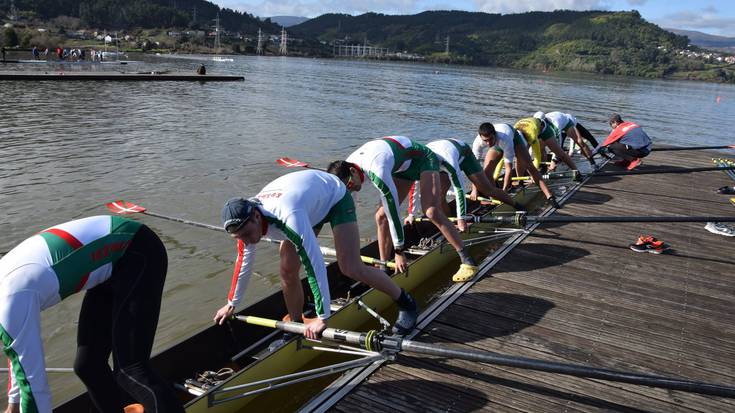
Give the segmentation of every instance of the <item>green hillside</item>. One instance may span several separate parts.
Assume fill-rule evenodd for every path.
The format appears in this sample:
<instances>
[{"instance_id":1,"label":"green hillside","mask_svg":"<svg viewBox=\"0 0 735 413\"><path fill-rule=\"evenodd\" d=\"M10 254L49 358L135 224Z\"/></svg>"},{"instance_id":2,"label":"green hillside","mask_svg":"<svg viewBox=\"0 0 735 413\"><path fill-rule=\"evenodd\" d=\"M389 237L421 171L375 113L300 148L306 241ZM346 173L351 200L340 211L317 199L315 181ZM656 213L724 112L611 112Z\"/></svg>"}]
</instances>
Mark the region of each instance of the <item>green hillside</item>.
<instances>
[{"instance_id":1,"label":"green hillside","mask_svg":"<svg viewBox=\"0 0 735 413\"><path fill-rule=\"evenodd\" d=\"M665 30L642 19L638 12L570 11L538 12L505 15L457 11L430 11L414 15L395 16L369 13L358 16L339 14L327 14L290 28L295 35L305 38L316 38L327 43L364 44L422 55L431 61L442 61L480 65L490 65L552 71L566 70L599 73L653 77L697 77L709 80L734 81L733 71L707 62L683 56L678 52L687 48L688 39ZM449 37L449 56L444 52ZM700 72L700 76L681 74Z\"/></svg>"},{"instance_id":2,"label":"green hillside","mask_svg":"<svg viewBox=\"0 0 735 413\"><path fill-rule=\"evenodd\" d=\"M220 7L213 3L201 0L128 0L124 1L114 0L15 0L16 15L25 21L42 20L50 20L63 16L80 19L81 26L88 28L102 28L109 30L140 28L191 28L208 27L219 12L221 28L233 32L257 32L258 27L270 33L277 33L281 28L269 20L262 21L252 15ZM11 15L11 0L0 0L0 16Z\"/></svg>"}]
</instances>

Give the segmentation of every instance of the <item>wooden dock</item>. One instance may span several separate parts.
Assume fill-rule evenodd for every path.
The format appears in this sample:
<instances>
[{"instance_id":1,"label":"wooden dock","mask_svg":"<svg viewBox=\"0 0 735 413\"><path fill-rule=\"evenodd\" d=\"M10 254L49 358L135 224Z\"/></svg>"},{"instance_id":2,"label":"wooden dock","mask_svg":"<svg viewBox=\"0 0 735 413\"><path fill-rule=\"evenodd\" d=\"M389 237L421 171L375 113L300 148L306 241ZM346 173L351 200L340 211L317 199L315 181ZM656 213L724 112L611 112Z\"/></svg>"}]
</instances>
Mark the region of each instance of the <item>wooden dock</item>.
<instances>
[{"instance_id":1,"label":"wooden dock","mask_svg":"<svg viewBox=\"0 0 735 413\"><path fill-rule=\"evenodd\" d=\"M129 73L119 72L75 72L29 71L6 71L0 73L0 80L21 81L36 81L43 80L66 81L190 81L207 82L240 81L244 80L244 76L230 75L219 75L213 74L199 75L195 73L167 72L133 72Z\"/></svg>"},{"instance_id":2,"label":"wooden dock","mask_svg":"<svg viewBox=\"0 0 735 413\"><path fill-rule=\"evenodd\" d=\"M423 327L414 340L452 345L459 348L487 350L509 355L696 380L735 386L735 238L712 234L699 223L643 224L573 224L541 226L491 268L487 276L470 287L435 319ZM448 359L399 355L397 363L386 364L359 384L344 387L346 395L328 410L336 412L458 412L481 411L504 412L587 412L610 411L633 412L735 412L735 400L709 396ZM735 215L728 196L714 194L714 189L735 183L724 172L703 172L690 174L646 175L592 178L566 202L558 214L575 216L594 215ZM670 152L653 152L639 169L673 166L695 167L712 166L711 157L723 157L722 153L698 151ZM673 250L661 255L633 252L627 247L641 234L651 234L671 244ZM617 170L612 164L604 170Z\"/></svg>"}]
</instances>

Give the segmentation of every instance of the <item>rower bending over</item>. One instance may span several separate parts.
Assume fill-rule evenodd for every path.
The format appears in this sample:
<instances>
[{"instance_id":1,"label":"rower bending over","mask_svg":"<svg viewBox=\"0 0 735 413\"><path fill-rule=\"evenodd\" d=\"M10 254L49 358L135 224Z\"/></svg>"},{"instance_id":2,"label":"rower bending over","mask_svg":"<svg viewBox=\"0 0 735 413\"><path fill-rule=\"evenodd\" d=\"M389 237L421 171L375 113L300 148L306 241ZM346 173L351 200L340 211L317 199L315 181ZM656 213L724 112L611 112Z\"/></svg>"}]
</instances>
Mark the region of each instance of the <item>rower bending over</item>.
<instances>
[{"instance_id":1,"label":"rower bending over","mask_svg":"<svg viewBox=\"0 0 735 413\"><path fill-rule=\"evenodd\" d=\"M406 196L412 183L420 180L421 203L423 212L438 228L458 253L462 262L459 269L453 276L454 281L463 282L472 278L477 272L477 266L465 248L459 233L442 211L440 193L439 159L429 148L403 136L391 136L369 141L354 152L344 161L334 161L329 166L328 171L335 174L354 191L359 191L366 176L381 193L382 205L375 214L381 260L388 260L392 249L395 251L396 272L406 272L408 264L404 254L404 231L399 211L400 204Z\"/></svg>"},{"instance_id":2,"label":"rower bending over","mask_svg":"<svg viewBox=\"0 0 735 413\"><path fill-rule=\"evenodd\" d=\"M466 143L457 139L444 139L431 142L426 145L434 152L441 162L441 190L439 198L442 202L442 210L449 215L449 209L445 198L450 185L454 188L457 223L459 231L463 233L466 229L466 222L461 218L467 215L464 184L460 171L465 174L474 185L469 199L476 200L479 192L488 197L494 198L519 210L523 210L522 206L513 200L510 195L491 184L474 154L471 147ZM409 216L406 223L411 223L417 212L420 195L420 191L415 191L416 185L415 182L411 187L409 195Z\"/></svg>"},{"instance_id":3,"label":"rower bending over","mask_svg":"<svg viewBox=\"0 0 735 413\"><path fill-rule=\"evenodd\" d=\"M535 184L539 185L547 200L553 207L560 208L556 198L545 183L537 169L533 164L528 153L526 142L522 134L507 124L500 124L482 123L478 130L478 135L473 143L473 151L479 159L486 149L483 168L486 176L491 180L497 164L503 158L506 171L504 178L503 190L510 189L512 166L515 158L516 164L516 172L519 177L527 172Z\"/></svg>"},{"instance_id":4,"label":"rower bending over","mask_svg":"<svg viewBox=\"0 0 735 413\"><path fill-rule=\"evenodd\" d=\"M48 309L74 293L86 290L79 316L76 357L74 370L85 385L96 409L103 412L122 412L131 396L144 405L145 412L185 412L168 383L164 383L152 370L149 360L158 321L162 292L167 271L167 253L160 239L146 226L132 220L107 216L96 216L69 222L44 230L22 242L0 259L0 337L11 368L8 392L8 412L51 412L51 393L48 385L41 334L41 311ZM107 364L112 354L114 370Z\"/></svg>"},{"instance_id":5,"label":"rower bending over","mask_svg":"<svg viewBox=\"0 0 735 413\"><path fill-rule=\"evenodd\" d=\"M263 236L282 241L280 247L280 267L281 283L289 315L292 321L301 322L304 302L303 289L298 275L300 264L303 264L314 299L318 320L307 324L305 336L316 340L327 326L326 321L330 315L330 295L325 262L319 247L316 235L323 225L329 221L332 229L339 268L344 275L370 286L386 294L396 301L400 311L394 327L394 333L405 334L411 331L415 325L418 313L416 304L412 297L398 286L386 273L376 268L364 265L361 261L358 229L353 199L344 184L333 175L318 170L307 170L287 174L266 185L254 199L233 198L225 203L222 213L223 227L236 240L238 253L227 304L217 311L213 320L220 324L231 316L244 295L248 282L251 277L257 244Z\"/></svg>"},{"instance_id":6,"label":"rower bending over","mask_svg":"<svg viewBox=\"0 0 735 413\"><path fill-rule=\"evenodd\" d=\"M557 140L559 133L558 129L549 121L545 119L542 112L537 112L537 117L524 118L517 121L514 127L518 131L522 132L528 143L538 139L541 146L541 151L542 157L545 152L543 148L546 147L550 149L552 153L564 162L568 166L570 170L577 170L577 166L569 155L563 149L559 144ZM543 162L543 159L538 160Z\"/></svg>"},{"instance_id":7,"label":"rower bending over","mask_svg":"<svg viewBox=\"0 0 735 413\"><path fill-rule=\"evenodd\" d=\"M598 169L594 160L592 151L585 142L582 136L583 135L595 145L596 141L589 132L578 123L575 117L569 114L556 111L551 113L536 112L533 116L552 124L558 132L556 137L560 147L563 147L564 137L569 136L579 146L583 154L587 159L593 169ZM554 158L552 164L549 170L555 169L556 161Z\"/></svg>"}]
</instances>

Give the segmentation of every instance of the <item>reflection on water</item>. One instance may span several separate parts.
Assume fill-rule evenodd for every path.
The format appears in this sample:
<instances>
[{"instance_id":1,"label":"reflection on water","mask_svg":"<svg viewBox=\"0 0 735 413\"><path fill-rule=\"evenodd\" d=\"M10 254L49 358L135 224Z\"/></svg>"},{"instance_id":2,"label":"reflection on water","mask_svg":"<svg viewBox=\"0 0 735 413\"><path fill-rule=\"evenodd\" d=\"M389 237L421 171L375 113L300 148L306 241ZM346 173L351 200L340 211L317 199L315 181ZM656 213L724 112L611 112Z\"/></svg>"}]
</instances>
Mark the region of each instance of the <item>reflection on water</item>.
<instances>
[{"instance_id":1,"label":"reflection on water","mask_svg":"<svg viewBox=\"0 0 735 413\"><path fill-rule=\"evenodd\" d=\"M735 89L732 85L618 78L575 74L547 74L484 68L269 57L238 57L232 62L212 62L203 58L130 56L139 63L124 66L104 65L103 70L148 71L180 70L193 72L200 63L206 64L209 73L243 74L245 81L232 83L132 82L0 82L0 196L1 214L0 253L41 229L78 217L107 213L103 203L117 198L139 203L154 212L218 225L221 204L231 196L255 194L264 184L288 171L275 165L275 158L288 155L320 166L347 155L366 139L391 134L403 134L422 141L454 136L470 142L479 123L486 121L511 123L538 110L572 112L596 137L606 134L606 119L613 110L642 125L657 143L685 145L732 143L721 131L724 123L735 117ZM154 352L208 325L215 310L224 304L235 254L233 242L220 233L144 216L137 217L160 234L170 253L169 271ZM42 316L48 366L69 368L73 360L77 312L82 297L69 298ZM247 297L249 302L278 288L276 248L263 244ZM357 202L363 236L375 236L371 216L377 193L368 186ZM78 381L56 374L50 377L56 403L82 388ZM90 70L92 65L59 66L33 65L32 70ZM21 66L4 65L0 70L27 70Z\"/></svg>"}]
</instances>

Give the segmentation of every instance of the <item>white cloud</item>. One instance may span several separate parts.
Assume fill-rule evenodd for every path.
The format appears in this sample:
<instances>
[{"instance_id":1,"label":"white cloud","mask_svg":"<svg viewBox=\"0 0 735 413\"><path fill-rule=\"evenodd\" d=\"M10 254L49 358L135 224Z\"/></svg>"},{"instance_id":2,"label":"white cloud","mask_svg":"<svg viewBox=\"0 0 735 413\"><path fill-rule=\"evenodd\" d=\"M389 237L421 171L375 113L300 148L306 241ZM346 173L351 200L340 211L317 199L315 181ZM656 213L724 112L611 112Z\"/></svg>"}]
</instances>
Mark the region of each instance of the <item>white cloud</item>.
<instances>
[{"instance_id":1,"label":"white cloud","mask_svg":"<svg viewBox=\"0 0 735 413\"><path fill-rule=\"evenodd\" d=\"M661 18L655 20L655 23L663 27L682 29L702 30L708 33L729 36L735 36L735 17L721 17L716 9L712 7L708 7L699 11L683 11L666 15Z\"/></svg>"},{"instance_id":2,"label":"white cloud","mask_svg":"<svg viewBox=\"0 0 735 413\"><path fill-rule=\"evenodd\" d=\"M606 1L602 0L475 0L476 7L480 11L491 13L515 13L531 11L549 11L565 9L570 10L604 10L609 8Z\"/></svg>"}]
</instances>

